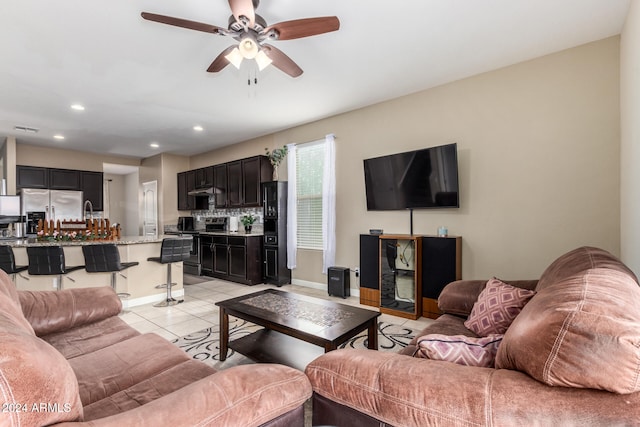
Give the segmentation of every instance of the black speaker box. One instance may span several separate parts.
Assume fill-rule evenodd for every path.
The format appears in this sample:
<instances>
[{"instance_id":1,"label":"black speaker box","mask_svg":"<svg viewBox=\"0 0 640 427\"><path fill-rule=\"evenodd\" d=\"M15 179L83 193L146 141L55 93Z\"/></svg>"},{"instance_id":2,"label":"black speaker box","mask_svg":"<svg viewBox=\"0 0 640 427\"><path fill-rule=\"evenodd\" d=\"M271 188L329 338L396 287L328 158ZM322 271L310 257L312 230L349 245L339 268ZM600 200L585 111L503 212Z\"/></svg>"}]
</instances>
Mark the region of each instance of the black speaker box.
<instances>
[{"instance_id":1,"label":"black speaker box","mask_svg":"<svg viewBox=\"0 0 640 427\"><path fill-rule=\"evenodd\" d=\"M340 296L343 298L350 296L350 271L348 268L340 267L328 267L328 296Z\"/></svg>"},{"instance_id":2,"label":"black speaker box","mask_svg":"<svg viewBox=\"0 0 640 427\"><path fill-rule=\"evenodd\" d=\"M379 279L380 281L379 267L380 259L379 236L375 235L370 235L360 234L360 256L359 260L360 266L360 287L363 287L371 289L379 289Z\"/></svg>"}]
</instances>

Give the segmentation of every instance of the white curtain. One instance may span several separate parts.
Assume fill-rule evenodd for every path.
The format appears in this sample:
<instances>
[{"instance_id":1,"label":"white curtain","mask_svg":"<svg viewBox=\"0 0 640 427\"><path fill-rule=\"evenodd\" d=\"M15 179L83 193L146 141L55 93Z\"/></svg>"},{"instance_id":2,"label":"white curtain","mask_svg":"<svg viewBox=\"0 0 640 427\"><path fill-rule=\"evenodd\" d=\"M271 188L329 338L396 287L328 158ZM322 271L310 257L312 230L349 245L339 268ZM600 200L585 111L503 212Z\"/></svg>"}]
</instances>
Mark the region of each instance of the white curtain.
<instances>
[{"instance_id":1,"label":"white curtain","mask_svg":"<svg viewBox=\"0 0 640 427\"><path fill-rule=\"evenodd\" d=\"M328 268L335 265L336 240L335 236L336 220L335 204L336 194L335 161L335 137L332 133L325 137L323 183L322 220L323 244L323 265L322 270L323 274L327 273Z\"/></svg>"},{"instance_id":2,"label":"white curtain","mask_svg":"<svg viewBox=\"0 0 640 427\"><path fill-rule=\"evenodd\" d=\"M287 160L288 170L288 194L287 217L287 268L292 269L296 269L297 257L297 185L296 181L297 177L296 168L297 168L296 151L296 144L288 144L288 156Z\"/></svg>"}]
</instances>

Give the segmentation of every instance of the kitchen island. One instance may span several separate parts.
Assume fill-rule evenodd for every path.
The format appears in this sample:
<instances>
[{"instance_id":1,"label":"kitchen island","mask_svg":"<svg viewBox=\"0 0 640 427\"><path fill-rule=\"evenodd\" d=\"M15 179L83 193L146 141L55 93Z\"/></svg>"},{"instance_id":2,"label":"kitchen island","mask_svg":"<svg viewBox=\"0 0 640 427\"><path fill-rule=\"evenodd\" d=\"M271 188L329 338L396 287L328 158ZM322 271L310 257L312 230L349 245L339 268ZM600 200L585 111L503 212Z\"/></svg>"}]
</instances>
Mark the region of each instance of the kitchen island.
<instances>
[{"instance_id":1,"label":"kitchen island","mask_svg":"<svg viewBox=\"0 0 640 427\"><path fill-rule=\"evenodd\" d=\"M117 275L117 291L129 293L130 297L122 301L125 308L164 300L166 296L166 288L157 289L157 285L166 283L167 265L146 261L150 257L160 257L160 249L163 238L176 236L124 236L117 240L101 241L38 241L34 239L20 239L2 243L13 247L16 265L28 265L28 260L26 248L30 246L62 246L65 254L66 266L71 267L85 264L82 246L96 244L113 243L118 246L121 262L138 262L139 265L131 267ZM63 276L63 289L105 286L110 286L110 273L87 273L85 269L80 269ZM21 290L55 290L57 285L57 276L37 276L29 275L26 271L16 276L16 287ZM183 262L172 264L172 280L175 284L172 288L173 297L180 297L184 294L183 283Z\"/></svg>"}]
</instances>

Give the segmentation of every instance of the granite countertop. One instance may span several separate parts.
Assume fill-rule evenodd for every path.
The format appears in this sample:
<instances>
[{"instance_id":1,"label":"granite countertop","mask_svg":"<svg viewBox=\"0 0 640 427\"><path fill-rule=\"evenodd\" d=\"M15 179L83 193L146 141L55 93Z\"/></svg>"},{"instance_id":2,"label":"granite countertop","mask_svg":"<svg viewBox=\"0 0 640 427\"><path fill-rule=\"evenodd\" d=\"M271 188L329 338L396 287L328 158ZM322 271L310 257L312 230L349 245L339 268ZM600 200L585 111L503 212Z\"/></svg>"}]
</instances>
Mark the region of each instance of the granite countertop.
<instances>
[{"instance_id":1,"label":"granite countertop","mask_svg":"<svg viewBox=\"0 0 640 427\"><path fill-rule=\"evenodd\" d=\"M74 241L39 241L35 238L26 238L3 241L2 244L14 247L45 246L79 246L95 244L113 243L117 245L146 244L144 243L160 243L166 237L176 237L161 235L159 236L123 236L117 240L90 240L82 241L78 240Z\"/></svg>"},{"instance_id":2,"label":"granite countertop","mask_svg":"<svg viewBox=\"0 0 640 427\"><path fill-rule=\"evenodd\" d=\"M265 234L261 231L253 231L249 233L239 229L238 232L230 232L226 231L214 232L200 231L197 233L201 236L218 236L241 237L263 236Z\"/></svg>"}]
</instances>

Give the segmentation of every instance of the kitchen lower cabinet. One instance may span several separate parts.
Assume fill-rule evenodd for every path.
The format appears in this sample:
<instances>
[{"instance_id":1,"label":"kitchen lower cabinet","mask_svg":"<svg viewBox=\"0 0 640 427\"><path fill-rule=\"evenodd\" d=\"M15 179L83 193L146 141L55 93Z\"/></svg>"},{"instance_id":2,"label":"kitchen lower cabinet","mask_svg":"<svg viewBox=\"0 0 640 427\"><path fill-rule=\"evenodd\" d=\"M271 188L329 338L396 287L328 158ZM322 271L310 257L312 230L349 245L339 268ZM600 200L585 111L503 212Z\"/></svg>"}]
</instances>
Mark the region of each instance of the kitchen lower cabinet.
<instances>
[{"instance_id":1,"label":"kitchen lower cabinet","mask_svg":"<svg viewBox=\"0 0 640 427\"><path fill-rule=\"evenodd\" d=\"M262 236L213 236L201 235L202 273L206 275L243 284L254 285L262 282L262 252L263 240Z\"/></svg>"}]
</instances>

